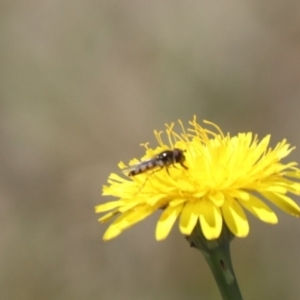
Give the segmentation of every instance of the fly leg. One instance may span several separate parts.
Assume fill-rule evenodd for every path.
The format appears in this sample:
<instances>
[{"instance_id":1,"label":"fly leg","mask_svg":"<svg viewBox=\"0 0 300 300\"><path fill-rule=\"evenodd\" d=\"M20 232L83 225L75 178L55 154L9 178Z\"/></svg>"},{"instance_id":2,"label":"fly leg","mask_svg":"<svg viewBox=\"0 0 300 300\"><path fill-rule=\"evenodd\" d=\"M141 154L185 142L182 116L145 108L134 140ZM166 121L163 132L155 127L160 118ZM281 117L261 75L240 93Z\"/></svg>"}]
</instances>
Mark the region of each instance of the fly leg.
<instances>
[{"instance_id":1,"label":"fly leg","mask_svg":"<svg viewBox=\"0 0 300 300\"><path fill-rule=\"evenodd\" d=\"M143 189L150 177L150 176L164 168L164 166L160 166L160 168L155 170L152 170L151 173L148 174L142 185L138 190L136 193L137 194ZM169 173L167 169L168 175Z\"/></svg>"},{"instance_id":2,"label":"fly leg","mask_svg":"<svg viewBox=\"0 0 300 300\"><path fill-rule=\"evenodd\" d=\"M185 166L181 161L180 164L184 169L188 170L188 168L189 167Z\"/></svg>"}]
</instances>

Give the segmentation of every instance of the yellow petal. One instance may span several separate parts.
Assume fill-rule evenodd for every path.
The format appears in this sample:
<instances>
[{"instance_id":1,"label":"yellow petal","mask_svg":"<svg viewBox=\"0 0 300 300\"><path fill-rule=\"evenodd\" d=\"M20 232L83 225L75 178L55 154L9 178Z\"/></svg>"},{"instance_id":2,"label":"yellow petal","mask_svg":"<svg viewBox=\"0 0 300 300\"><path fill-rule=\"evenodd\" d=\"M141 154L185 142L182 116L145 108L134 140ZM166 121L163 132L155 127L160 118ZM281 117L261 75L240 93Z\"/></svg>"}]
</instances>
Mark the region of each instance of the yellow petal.
<instances>
[{"instance_id":1,"label":"yellow petal","mask_svg":"<svg viewBox=\"0 0 300 300\"><path fill-rule=\"evenodd\" d=\"M174 207L187 201L184 199L174 199L176 200L172 200L169 204L169 206Z\"/></svg>"},{"instance_id":2,"label":"yellow petal","mask_svg":"<svg viewBox=\"0 0 300 300\"><path fill-rule=\"evenodd\" d=\"M153 206L157 205L162 202L163 202L166 197L164 194L158 192L157 194L153 195L150 196L146 201L147 204L151 206Z\"/></svg>"},{"instance_id":3,"label":"yellow petal","mask_svg":"<svg viewBox=\"0 0 300 300\"><path fill-rule=\"evenodd\" d=\"M117 236L121 233L126 229L130 228L138 222L144 219L148 216L153 213L156 208L148 207L149 206L145 207L135 208L134 210L128 211L119 216L110 226L105 233L103 238L104 240L108 240L113 238Z\"/></svg>"},{"instance_id":4,"label":"yellow petal","mask_svg":"<svg viewBox=\"0 0 300 300\"><path fill-rule=\"evenodd\" d=\"M106 222L119 213L118 209L113 211L106 214L97 220L100 221L98 222L104 223Z\"/></svg>"},{"instance_id":5,"label":"yellow petal","mask_svg":"<svg viewBox=\"0 0 300 300\"><path fill-rule=\"evenodd\" d=\"M285 195L275 193L265 192L261 192L262 195L267 199L272 202L281 209L287 213L298 217L300 216L300 209L298 205L289 197Z\"/></svg>"},{"instance_id":6,"label":"yellow petal","mask_svg":"<svg viewBox=\"0 0 300 300\"><path fill-rule=\"evenodd\" d=\"M137 207L141 204L140 201L136 200L132 201L131 201L127 203L124 200L124 205L119 207L119 209L118 209L120 213L123 213L128 211L132 209L137 206Z\"/></svg>"},{"instance_id":7,"label":"yellow petal","mask_svg":"<svg viewBox=\"0 0 300 300\"><path fill-rule=\"evenodd\" d=\"M104 212L110 210L111 210L122 205L124 203L120 201L111 201L113 202L109 202L99 205L98 204L95 208L95 212L98 213Z\"/></svg>"},{"instance_id":8,"label":"yellow petal","mask_svg":"<svg viewBox=\"0 0 300 300\"><path fill-rule=\"evenodd\" d=\"M293 181L282 178L281 177L281 181L284 185L284 186L288 192L290 192L297 195L300 195L300 184L297 182L293 182Z\"/></svg>"},{"instance_id":9,"label":"yellow petal","mask_svg":"<svg viewBox=\"0 0 300 300\"><path fill-rule=\"evenodd\" d=\"M156 230L156 239L158 240L162 240L166 238L170 232L183 207L183 203L175 207L169 206L164 210L160 218L157 223Z\"/></svg>"},{"instance_id":10,"label":"yellow petal","mask_svg":"<svg viewBox=\"0 0 300 300\"><path fill-rule=\"evenodd\" d=\"M106 241L116 237L124 231L122 230L124 229L120 228L119 223L120 223L125 219L127 218L130 213L131 212L128 212L121 214L108 228L104 234L103 239L104 240Z\"/></svg>"},{"instance_id":11,"label":"yellow petal","mask_svg":"<svg viewBox=\"0 0 300 300\"><path fill-rule=\"evenodd\" d=\"M227 199L222 207L222 211L223 213L224 219L231 232L238 237L244 237L248 235L249 231L249 226L247 218L243 210L240 205L239 205L235 199Z\"/></svg>"},{"instance_id":12,"label":"yellow petal","mask_svg":"<svg viewBox=\"0 0 300 300\"><path fill-rule=\"evenodd\" d=\"M129 228L138 222L144 219L154 212L157 209L152 207L147 206L147 207L136 208L123 214L124 218L117 219L113 224L117 225L120 229L124 230Z\"/></svg>"},{"instance_id":13,"label":"yellow petal","mask_svg":"<svg viewBox=\"0 0 300 300\"><path fill-rule=\"evenodd\" d=\"M121 169L125 169L127 166L124 162L121 161L118 163L118 167Z\"/></svg>"},{"instance_id":14,"label":"yellow petal","mask_svg":"<svg viewBox=\"0 0 300 300\"><path fill-rule=\"evenodd\" d=\"M196 208L195 207L195 202L187 202L183 208L180 216L180 220L179 227L181 232L186 235L190 235L194 228L198 219L198 217L195 213Z\"/></svg>"},{"instance_id":15,"label":"yellow petal","mask_svg":"<svg viewBox=\"0 0 300 300\"><path fill-rule=\"evenodd\" d=\"M285 194L287 191L285 187L281 186L277 186L272 184L273 185L268 184L263 190L269 192L276 193Z\"/></svg>"},{"instance_id":16,"label":"yellow petal","mask_svg":"<svg viewBox=\"0 0 300 300\"><path fill-rule=\"evenodd\" d=\"M300 178L300 171L298 170L294 171L292 171L284 172L284 175L288 177L295 178Z\"/></svg>"},{"instance_id":17,"label":"yellow petal","mask_svg":"<svg viewBox=\"0 0 300 300\"><path fill-rule=\"evenodd\" d=\"M123 231L118 228L112 225L106 230L105 234L104 232L103 240L106 241L107 241L116 237L122 233L122 232Z\"/></svg>"},{"instance_id":18,"label":"yellow petal","mask_svg":"<svg viewBox=\"0 0 300 300\"><path fill-rule=\"evenodd\" d=\"M115 181L119 182L124 183L128 182L128 179L126 179L115 173L111 173L109 176L109 180Z\"/></svg>"},{"instance_id":19,"label":"yellow petal","mask_svg":"<svg viewBox=\"0 0 300 300\"><path fill-rule=\"evenodd\" d=\"M209 195L209 199L217 206L219 207L223 205L225 198L223 193L221 192L217 192L213 193Z\"/></svg>"},{"instance_id":20,"label":"yellow petal","mask_svg":"<svg viewBox=\"0 0 300 300\"><path fill-rule=\"evenodd\" d=\"M238 190L236 189L230 192L230 196L233 198L236 198L240 200L247 201L249 200L249 193L245 191L241 190Z\"/></svg>"},{"instance_id":21,"label":"yellow petal","mask_svg":"<svg viewBox=\"0 0 300 300\"><path fill-rule=\"evenodd\" d=\"M261 220L268 223L275 224L279 221L278 220L276 214L262 201L258 198L252 195L250 195L250 197L249 201L242 201L239 203L254 215Z\"/></svg>"},{"instance_id":22,"label":"yellow petal","mask_svg":"<svg viewBox=\"0 0 300 300\"><path fill-rule=\"evenodd\" d=\"M199 208L199 220L201 225L201 229L203 233L204 236L209 240L218 238L221 232L222 228L222 215L220 209L211 202L212 201L207 200L203 200L198 202Z\"/></svg>"}]
</instances>

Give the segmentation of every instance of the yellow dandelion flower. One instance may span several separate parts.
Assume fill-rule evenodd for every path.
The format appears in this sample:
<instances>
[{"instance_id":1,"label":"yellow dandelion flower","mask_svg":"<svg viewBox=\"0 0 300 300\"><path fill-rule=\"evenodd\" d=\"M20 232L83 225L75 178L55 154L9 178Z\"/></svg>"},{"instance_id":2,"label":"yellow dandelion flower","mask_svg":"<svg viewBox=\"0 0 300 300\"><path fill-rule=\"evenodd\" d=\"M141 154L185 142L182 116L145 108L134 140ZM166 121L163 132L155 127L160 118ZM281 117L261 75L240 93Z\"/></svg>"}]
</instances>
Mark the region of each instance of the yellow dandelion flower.
<instances>
[{"instance_id":1,"label":"yellow dandelion flower","mask_svg":"<svg viewBox=\"0 0 300 300\"><path fill-rule=\"evenodd\" d=\"M290 194L300 195L300 171L294 161L285 164L280 161L293 150L285 139L273 148L269 147L270 134L260 140L250 132L232 136L223 134L219 127L212 123L205 121L212 129L201 127L194 116L193 121L189 122L190 127L186 130L179 120L183 132L179 134L174 131L174 124L166 125L167 144L163 141L162 132L154 132L160 146L153 150L145 144L146 154L140 161L135 159L130 162L126 178L113 173L109 176L108 185L103 187L103 195L116 197L117 200L96 206L96 213L108 212L98 220L105 222L117 216L104 235L104 240L109 240L119 235L126 229L141 221L158 210L162 211L156 227L156 239L161 240L167 237L175 222L179 217L179 228L182 234L189 236L198 223L206 240L217 239L220 235L224 222L236 237L246 237L249 232L249 225L245 210L249 212L262 221L273 224L277 223L277 216L267 203L271 202L285 212L294 216L300 217L300 207L290 198ZM119 166L122 170L128 166L120 162ZM183 155L180 159L176 160L178 154Z\"/></svg>"}]
</instances>

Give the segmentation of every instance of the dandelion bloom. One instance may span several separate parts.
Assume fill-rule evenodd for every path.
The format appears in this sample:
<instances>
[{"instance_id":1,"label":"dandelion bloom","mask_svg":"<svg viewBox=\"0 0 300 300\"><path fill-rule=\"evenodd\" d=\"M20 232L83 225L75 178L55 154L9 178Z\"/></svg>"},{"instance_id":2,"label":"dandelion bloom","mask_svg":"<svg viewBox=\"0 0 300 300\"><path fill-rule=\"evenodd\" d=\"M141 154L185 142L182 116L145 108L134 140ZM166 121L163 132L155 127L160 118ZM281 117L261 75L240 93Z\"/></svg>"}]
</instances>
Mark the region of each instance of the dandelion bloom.
<instances>
[{"instance_id":1,"label":"dandelion bloom","mask_svg":"<svg viewBox=\"0 0 300 300\"><path fill-rule=\"evenodd\" d=\"M232 233L238 237L246 237L249 232L249 225L245 210L249 212L262 221L273 224L277 223L277 216L267 203L270 202L288 214L300 217L300 208L287 194L300 195L300 185L297 181L300 177L300 171L294 161L285 164L280 161L294 149L284 139L273 148L269 147L270 134L260 140L250 132L239 134L235 136L225 135L215 124L205 121L212 129L201 127L195 119L189 123L190 127L186 131L180 120L182 133L178 134L174 130L174 124L166 125L166 142L163 141L163 132L154 132L159 145L156 149L152 149L145 145L146 154L140 161L135 159L130 162L128 166L133 166L166 150L181 149L185 155L184 167L177 162L166 167L158 167L154 170L147 170L135 176L121 176L113 173L109 176L108 185L103 187L103 195L116 197L118 199L96 206L96 213L108 212L98 220L103 223L117 216L105 233L103 239L108 240L117 236L127 229L156 211L161 209L161 214L156 227L156 239L161 240L167 237L177 218L179 218L179 228L182 234L189 236L196 225L200 224L202 232L207 240L217 239L220 235L224 222ZM120 162L119 167L123 169L127 166Z\"/></svg>"}]
</instances>

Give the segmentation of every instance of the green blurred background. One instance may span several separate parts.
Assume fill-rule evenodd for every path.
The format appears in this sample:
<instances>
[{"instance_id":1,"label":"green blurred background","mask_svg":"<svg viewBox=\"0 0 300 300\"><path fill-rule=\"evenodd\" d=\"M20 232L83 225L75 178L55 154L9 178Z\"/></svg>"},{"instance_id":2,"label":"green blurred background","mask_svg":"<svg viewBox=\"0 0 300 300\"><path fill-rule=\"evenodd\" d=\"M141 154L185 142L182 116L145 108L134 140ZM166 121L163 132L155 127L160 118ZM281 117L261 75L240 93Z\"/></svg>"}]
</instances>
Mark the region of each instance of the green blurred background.
<instances>
[{"instance_id":1,"label":"green blurred background","mask_svg":"<svg viewBox=\"0 0 300 300\"><path fill-rule=\"evenodd\" d=\"M117 172L117 163L141 156L144 150L138 145L149 140L154 147L153 129L164 129L164 123L181 119L186 123L196 113L199 120L208 119L220 125L225 132L253 131L262 136L271 132L273 145L285 137L298 148L289 159L300 161L300 140L298 128L300 124L300 2L295 0L209 1L57 1L0 1L0 166L1 235L0 250L1 279L0 284L0 300L52 300L139 299L143 300L220 299L219 293L203 257L195 250L191 248L175 227L167 240L158 243L153 236L158 213L129 230L115 240L103 243L102 236L107 226L97 222L94 206L109 199L101 197L101 188L110 172ZM259 299L288 300L300 299L299 221L277 210L280 223L276 226L266 225L250 216L251 232L247 239L235 239L232 245L233 262L245 300Z\"/></svg>"}]
</instances>

